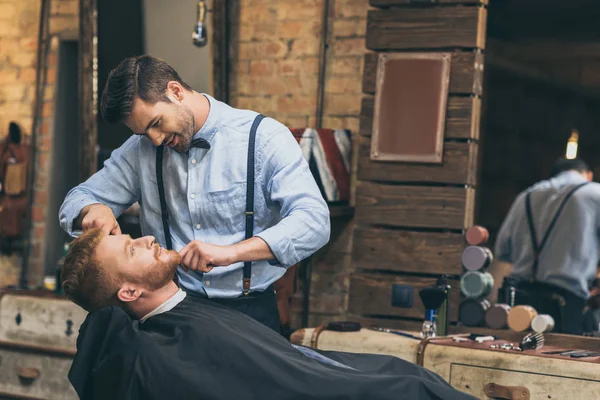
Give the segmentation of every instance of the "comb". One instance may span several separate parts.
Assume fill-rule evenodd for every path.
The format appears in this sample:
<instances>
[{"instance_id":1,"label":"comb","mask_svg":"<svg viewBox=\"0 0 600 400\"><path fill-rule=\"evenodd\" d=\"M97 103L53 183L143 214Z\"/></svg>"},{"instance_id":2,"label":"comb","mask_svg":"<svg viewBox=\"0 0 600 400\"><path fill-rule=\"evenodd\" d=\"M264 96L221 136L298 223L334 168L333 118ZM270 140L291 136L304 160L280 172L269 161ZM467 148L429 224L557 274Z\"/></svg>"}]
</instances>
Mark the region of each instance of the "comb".
<instances>
[{"instance_id":1,"label":"comb","mask_svg":"<svg viewBox=\"0 0 600 400\"><path fill-rule=\"evenodd\" d=\"M544 344L544 337L542 333L530 333L523 338L519 346L521 350L536 350L542 348Z\"/></svg>"}]
</instances>

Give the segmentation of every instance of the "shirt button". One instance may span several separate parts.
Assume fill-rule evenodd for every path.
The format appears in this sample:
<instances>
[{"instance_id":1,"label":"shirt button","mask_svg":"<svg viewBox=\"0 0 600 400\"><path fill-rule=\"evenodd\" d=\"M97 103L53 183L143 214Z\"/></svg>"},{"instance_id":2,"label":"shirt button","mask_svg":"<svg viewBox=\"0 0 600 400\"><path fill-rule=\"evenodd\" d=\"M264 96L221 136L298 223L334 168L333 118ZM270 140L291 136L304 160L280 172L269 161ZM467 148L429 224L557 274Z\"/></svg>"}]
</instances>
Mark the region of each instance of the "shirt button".
<instances>
[{"instance_id":1,"label":"shirt button","mask_svg":"<svg viewBox=\"0 0 600 400\"><path fill-rule=\"evenodd\" d=\"M210 281L207 281L205 282L206 286L210 286Z\"/></svg>"},{"instance_id":2,"label":"shirt button","mask_svg":"<svg viewBox=\"0 0 600 400\"><path fill-rule=\"evenodd\" d=\"M200 224L196 224L195 227L196 229L200 229L201 227L201 225Z\"/></svg>"},{"instance_id":3,"label":"shirt button","mask_svg":"<svg viewBox=\"0 0 600 400\"><path fill-rule=\"evenodd\" d=\"M191 199L195 199L195 194L192 194L190 195Z\"/></svg>"},{"instance_id":4,"label":"shirt button","mask_svg":"<svg viewBox=\"0 0 600 400\"><path fill-rule=\"evenodd\" d=\"M196 159L192 159L191 162L192 164L196 164L197 163Z\"/></svg>"}]
</instances>

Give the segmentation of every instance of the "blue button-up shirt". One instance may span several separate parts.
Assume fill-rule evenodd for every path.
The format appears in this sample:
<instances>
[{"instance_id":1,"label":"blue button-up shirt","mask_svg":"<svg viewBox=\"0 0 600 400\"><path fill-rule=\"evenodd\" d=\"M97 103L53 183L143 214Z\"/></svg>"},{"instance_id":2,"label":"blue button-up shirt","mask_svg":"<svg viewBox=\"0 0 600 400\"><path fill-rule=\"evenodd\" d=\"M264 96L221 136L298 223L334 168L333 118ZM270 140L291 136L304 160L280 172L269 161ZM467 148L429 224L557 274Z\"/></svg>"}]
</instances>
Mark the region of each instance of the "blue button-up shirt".
<instances>
[{"instance_id":1,"label":"blue button-up shirt","mask_svg":"<svg viewBox=\"0 0 600 400\"><path fill-rule=\"evenodd\" d=\"M565 205L539 257L538 280L556 285L584 298L589 297L589 287L595 277L600 253L600 184L592 182L577 190ZM538 244L542 239L567 192L575 186L587 180L576 171L566 171L551 179L539 182L517 196L500 230L496 241L495 254L498 259L513 263L511 275L526 278L531 278L533 261L533 249L526 216L525 201L526 194L531 191L532 213Z\"/></svg>"},{"instance_id":2,"label":"blue button-up shirt","mask_svg":"<svg viewBox=\"0 0 600 400\"><path fill-rule=\"evenodd\" d=\"M204 126L194 135L194 139L203 138L210 143L211 149L190 148L189 153L179 153L168 148L164 150L163 171L166 201L170 215L170 225L173 248L178 251L193 240L222 245L230 245L243 241L245 237L245 222L247 155L250 127L257 113L253 111L236 109L205 94L210 103L210 111ZM255 185L254 234L266 241L277 260L253 262L251 290L263 290L283 275L286 268L309 256L328 242L330 233L329 210L312 175L295 138L285 126L273 119L267 117L261 123L257 132L255 154ZM156 177L156 149L147 137L133 135L119 148L114 151L101 170L68 193L59 213L61 226L73 236L73 222L85 206L95 203L106 204L117 217L136 201L140 201L142 233L153 235L161 245L165 245ZM205 293L210 297L235 297L242 293L243 262L224 267L216 267L208 273L186 272L180 267L177 272L180 284L189 290Z\"/></svg>"}]
</instances>

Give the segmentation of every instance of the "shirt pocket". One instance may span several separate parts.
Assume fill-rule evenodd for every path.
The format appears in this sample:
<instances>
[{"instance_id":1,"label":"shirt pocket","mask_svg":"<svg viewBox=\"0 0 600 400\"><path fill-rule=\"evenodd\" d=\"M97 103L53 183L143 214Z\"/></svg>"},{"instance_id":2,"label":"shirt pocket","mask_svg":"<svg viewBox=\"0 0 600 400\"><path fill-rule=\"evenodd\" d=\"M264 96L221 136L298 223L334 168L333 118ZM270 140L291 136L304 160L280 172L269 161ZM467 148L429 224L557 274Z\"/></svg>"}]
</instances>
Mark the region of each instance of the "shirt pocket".
<instances>
[{"instance_id":1,"label":"shirt pocket","mask_svg":"<svg viewBox=\"0 0 600 400\"><path fill-rule=\"evenodd\" d=\"M209 214L206 218L212 222L213 227L217 233L225 235L235 234L241 232L245 232L246 182L236 183L227 189L208 192L208 208Z\"/></svg>"}]
</instances>

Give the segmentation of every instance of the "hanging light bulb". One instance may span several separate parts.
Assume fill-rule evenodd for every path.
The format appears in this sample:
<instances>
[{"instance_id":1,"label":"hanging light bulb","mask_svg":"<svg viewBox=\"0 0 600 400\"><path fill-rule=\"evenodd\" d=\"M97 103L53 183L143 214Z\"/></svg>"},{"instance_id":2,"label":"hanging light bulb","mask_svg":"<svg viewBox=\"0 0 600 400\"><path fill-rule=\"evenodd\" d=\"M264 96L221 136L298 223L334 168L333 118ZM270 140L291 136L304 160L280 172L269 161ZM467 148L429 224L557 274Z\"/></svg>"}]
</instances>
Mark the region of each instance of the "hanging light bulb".
<instances>
[{"instance_id":1,"label":"hanging light bulb","mask_svg":"<svg viewBox=\"0 0 600 400\"><path fill-rule=\"evenodd\" d=\"M566 158L569 159L575 159L577 156L578 146L578 142L579 134L577 130L573 130L567 144L566 153Z\"/></svg>"}]
</instances>

